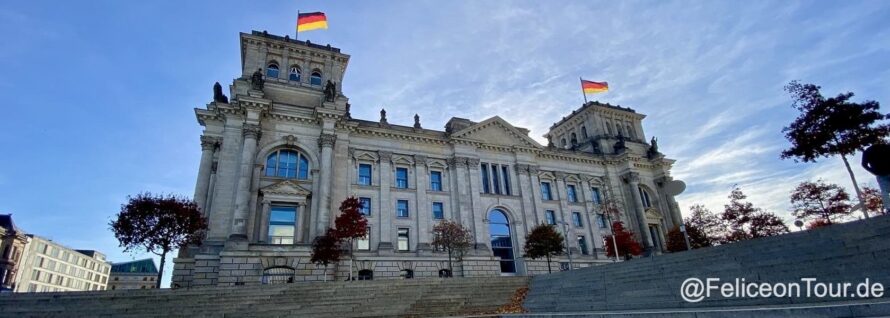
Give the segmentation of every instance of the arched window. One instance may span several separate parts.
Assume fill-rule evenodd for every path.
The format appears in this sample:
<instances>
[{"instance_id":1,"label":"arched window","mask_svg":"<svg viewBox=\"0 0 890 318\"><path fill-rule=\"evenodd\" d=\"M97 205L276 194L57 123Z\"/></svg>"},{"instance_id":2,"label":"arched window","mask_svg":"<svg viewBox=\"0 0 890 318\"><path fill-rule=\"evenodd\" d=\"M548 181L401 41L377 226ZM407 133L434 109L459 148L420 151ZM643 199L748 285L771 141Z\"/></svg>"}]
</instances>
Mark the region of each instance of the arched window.
<instances>
[{"instance_id":1,"label":"arched window","mask_svg":"<svg viewBox=\"0 0 890 318\"><path fill-rule=\"evenodd\" d=\"M441 279L442 278L452 277L452 274L450 270L448 269L442 269L438 271L438 274Z\"/></svg>"},{"instance_id":2,"label":"arched window","mask_svg":"<svg viewBox=\"0 0 890 318\"><path fill-rule=\"evenodd\" d=\"M582 140L583 138L585 140L589 138L587 130L585 126L582 126L581 130L582 136Z\"/></svg>"},{"instance_id":3,"label":"arched window","mask_svg":"<svg viewBox=\"0 0 890 318\"><path fill-rule=\"evenodd\" d=\"M400 278L405 279L410 279L414 278L414 271L410 269L404 269L400 271Z\"/></svg>"},{"instance_id":4,"label":"arched window","mask_svg":"<svg viewBox=\"0 0 890 318\"><path fill-rule=\"evenodd\" d=\"M294 279L295 269L287 266L278 266L274 267L266 268L263 272L262 280L262 284L274 284L293 283Z\"/></svg>"},{"instance_id":5,"label":"arched window","mask_svg":"<svg viewBox=\"0 0 890 318\"><path fill-rule=\"evenodd\" d=\"M645 208L649 208L653 206L652 205L648 191L647 191L641 187L638 187L638 188L640 195L641 200Z\"/></svg>"},{"instance_id":6,"label":"arched window","mask_svg":"<svg viewBox=\"0 0 890 318\"><path fill-rule=\"evenodd\" d=\"M282 149L272 153L267 157L266 166L266 176L282 177L287 178L294 178L304 180L308 179L309 165L308 158L303 154L293 150Z\"/></svg>"},{"instance_id":7,"label":"arched window","mask_svg":"<svg viewBox=\"0 0 890 318\"><path fill-rule=\"evenodd\" d=\"M577 136L575 133L571 133L571 141L572 145L574 145L578 143Z\"/></svg>"},{"instance_id":8,"label":"arched window","mask_svg":"<svg viewBox=\"0 0 890 318\"><path fill-rule=\"evenodd\" d=\"M368 269L366 269L358 271L358 280L373 280L373 271Z\"/></svg>"},{"instance_id":9,"label":"arched window","mask_svg":"<svg viewBox=\"0 0 890 318\"><path fill-rule=\"evenodd\" d=\"M290 69L289 77L289 81L300 82L301 78L301 72L298 66L292 66Z\"/></svg>"},{"instance_id":10,"label":"arched window","mask_svg":"<svg viewBox=\"0 0 890 318\"><path fill-rule=\"evenodd\" d=\"M278 78L279 74L279 68L277 64L273 62L268 64L266 72L266 77L271 78Z\"/></svg>"},{"instance_id":11,"label":"arched window","mask_svg":"<svg viewBox=\"0 0 890 318\"><path fill-rule=\"evenodd\" d=\"M491 246L494 256L500 257L500 267L502 273L515 273L514 255L509 219L503 211L498 209L494 209L489 214L489 226Z\"/></svg>"},{"instance_id":12,"label":"arched window","mask_svg":"<svg viewBox=\"0 0 890 318\"><path fill-rule=\"evenodd\" d=\"M311 73L310 80L310 84L313 85L319 85L319 87L322 83L322 75L320 71L319 70L315 70Z\"/></svg>"},{"instance_id":13,"label":"arched window","mask_svg":"<svg viewBox=\"0 0 890 318\"><path fill-rule=\"evenodd\" d=\"M630 138L636 138L635 135L634 131L629 124L627 125L626 126L626 130Z\"/></svg>"},{"instance_id":14,"label":"arched window","mask_svg":"<svg viewBox=\"0 0 890 318\"><path fill-rule=\"evenodd\" d=\"M567 139L563 138L562 137L560 146L564 148L567 145L566 140Z\"/></svg>"}]
</instances>

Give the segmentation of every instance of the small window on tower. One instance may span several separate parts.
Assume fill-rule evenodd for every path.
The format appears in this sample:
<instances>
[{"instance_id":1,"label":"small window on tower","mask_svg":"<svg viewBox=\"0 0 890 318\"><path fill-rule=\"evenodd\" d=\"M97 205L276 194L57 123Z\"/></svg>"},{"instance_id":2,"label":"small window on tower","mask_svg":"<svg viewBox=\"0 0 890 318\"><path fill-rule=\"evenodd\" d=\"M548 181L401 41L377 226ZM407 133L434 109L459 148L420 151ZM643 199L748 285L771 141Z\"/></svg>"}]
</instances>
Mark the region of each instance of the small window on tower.
<instances>
[{"instance_id":1,"label":"small window on tower","mask_svg":"<svg viewBox=\"0 0 890 318\"><path fill-rule=\"evenodd\" d=\"M289 79L290 81L299 82L300 82L301 78L301 73L300 69L296 66L292 66L290 70Z\"/></svg>"},{"instance_id":2,"label":"small window on tower","mask_svg":"<svg viewBox=\"0 0 890 318\"><path fill-rule=\"evenodd\" d=\"M315 70L311 73L310 80L310 84L313 85L319 85L319 87L322 83L322 75L320 71L316 70Z\"/></svg>"},{"instance_id":3,"label":"small window on tower","mask_svg":"<svg viewBox=\"0 0 890 318\"><path fill-rule=\"evenodd\" d=\"M278 78L279 74L279 68L277 64L275 63L270 63L267 67L266 73L266 77L271 78Z\"/></svg>"}]
</instances>

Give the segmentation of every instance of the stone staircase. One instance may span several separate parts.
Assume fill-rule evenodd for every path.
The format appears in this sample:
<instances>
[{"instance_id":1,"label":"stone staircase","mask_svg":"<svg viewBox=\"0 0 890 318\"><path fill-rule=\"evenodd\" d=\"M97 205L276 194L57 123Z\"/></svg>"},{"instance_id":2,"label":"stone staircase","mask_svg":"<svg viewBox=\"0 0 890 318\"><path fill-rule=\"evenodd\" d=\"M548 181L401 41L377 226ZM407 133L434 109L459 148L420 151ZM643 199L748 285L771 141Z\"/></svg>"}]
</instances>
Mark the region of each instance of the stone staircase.
<instances>
[{"instance_id":1,"label":"stone staircase","mask_svg":"<svg viewBox=\"0 0 890 318\"><path fill-rule=\"evenodd\" d=\"M122 290L91 292L8 294L0 295L0 317L251 317L435 317L490 313L508 302L517 289L527 286L528 277L484 277L472 278L430 279L322 282L251 286L217 287L171 290Z\"/></svg>"},{"instance_id":2,"label":"stone staircase","mask_svg":"<svg viewBox=\"0 0 890 318\"><path fill-rule=\"evenodd\" d=\"M812 230L746 241L720 246L629 261L534 277L530 284L530 291L523 305L531 314L513 317L539 317L571 314L578 317L595 317L619 314L630 316L633 311L661 312L663 316L683 316L696 317L762 315L744 311L764 306L776 306L776 310L796 306L804 310L828 310L815 308L830 308L835 312L850 312L850 305L879 311L886 315L890 313L887 298L875 299L798 297L768 298L722 298L719 291L713 291L712 297L693 303L681 299L680 287L687 278L719 278L721 282L733 282L737 278L743 278L748 282L782 283L797 282L803 285L802 278L816 278L820 282L840 283L849 282L856 284L868 278L872 283L879 282L886 288L890 287L890 216L880 216L869 219ZM734 313L702 314L719 308L735 308ZM890 292L885 292L883 297L888 297Z\"/></svg>"}]
</instances>

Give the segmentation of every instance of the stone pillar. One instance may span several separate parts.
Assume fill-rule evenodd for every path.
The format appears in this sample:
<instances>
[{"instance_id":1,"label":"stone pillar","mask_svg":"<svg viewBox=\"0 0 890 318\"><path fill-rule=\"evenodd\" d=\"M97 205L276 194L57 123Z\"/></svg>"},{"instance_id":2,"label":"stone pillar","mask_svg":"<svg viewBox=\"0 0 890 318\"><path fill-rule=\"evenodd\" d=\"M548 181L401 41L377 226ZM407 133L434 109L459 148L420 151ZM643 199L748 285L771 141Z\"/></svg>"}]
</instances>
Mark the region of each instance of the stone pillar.
<instances>
[{"instance_id":1,"label":"stone pillar","mask_svg":"<svg viewBox=\"0 0 890 318\"><path fill-rule=\"evenodd\" d=\"M456 181L458 206L454 208L458 212L459 218L459 222L467 228L471 228L472 224L471 215L471 208L469 199L470 191L470 187L469 180L467 180L468 175L467 164L467 158L463 157L454 157L452 160L453 164L456 168Z\"/></svg>"},{"instance_id":2,"label":"stone pillar","mask_svg":"<svg viewBox=\"0 0 890 318\"><path fill-rule=\"evenodd\" d=\"M213 156L216 148L219 141L217 137L202 135L200 138L201 142L202 152L198 173L198 177L195 190L194 199L197 205L205 216L207 216L207 200L213 163Z\"/></svg>"},{"instance_id":3,"label":"stone pillar","mask_svg":"<svg viewBox=\"0 0 890 318\"><path fill-rule=\"evenodd\" d=\"M417 215L416 220L416 232L417 251L431 250L430 234L432 219L432 203L427 200L427 190L429 182L427 168L427 157L420 155L414 155L415 172L416 204Z\"/></svg>"},{"instance_id":4,"label":"stone pillar","mask_svg":"<svg viewBox=\"0 0 890 318\"><path fill-rule=\"evenodd\" d=\"M259 219L260 224L258 234L258 242L263 243L268 243L268 231L269 221L271 206L271 201L265 198L262 202L262 207L260 212L261 216ZM302 209L300 212L302 213Z\"/></svg>"},{"instance_id":5,"label":"stone pillar","mask_svg":"<svg viewBox=\"0 0 890 318\"><path fill-rule=\"evenodd\" d=\"M663 201L667 207L667 211L670 215L670 219L674 226L679 226L683 224L682 218L682 214L675 199L672 195L668 194L664 187L673 180L670 176L665 176L656 181L659 186L659 197L661 197L665 200Z\"/></svg>"},{"instance_id":6,"label":"stone pillar","mask_svg":"<svg viewBox=\"0 0 890 318\"><path fill-rule=\"evenodd\" d=\"M487 231L484 220L487 220L487 215L488 211L482 210L486 207L482 207L480 193L482 192L480 164L480 159L476 158L467 158L467 165L469 178L471 205L469 211L471 223L470 227L473 231L477 249L488 249L489 242L490 238L485 234Z\"/></svg>"},{"instance_id":7,"label":"stone pillar","mask_svg":"<svg viewBox=\"0 0 890 318\"><path fill-rule=\"evenodd\" d=\"M246 232L248 209L248 205L250 197L250 184L252 171L258 138L260 133L260 126L256 124L251 124L245 123L243 126L243 144L240 163L240 173L237 185L235 204L235 210L230 237L232 239L243 240L247 240Z\"/></svg>"},{"instance_id":8,"label":"stone pillar","mask_svg":"<svg viewBox=\"0 0 890 318\"><path fill-rule=\"evenodd\" d=\"M570 235L575 232L573 229L574 225L571 220L569 208L567 204L567 192L565 180L566 176L566 173L557 171L554 174L556 178L556 191L559 202L560 211L559 213L559 217L564 224L558 224L558 227L565 233L563 233L568 239L568 247L574 255L577 250L577 242L573 239L574 235ZM577 188L576 190L576 196L577 194Z\"/></svg>"},{"instance_id":9,"label":"stone pillar","mask_svg":"<svg viewBox=\"0 0 890 318\"><path fill-rule=\"evenodd\" d=\"M540 186L540 180L538 174L539 173L538 166L529 165L528 169L530 182L531 192L533 200L533 207L534 221L536 225L544 222L543 209L541 208L543 204Z\"/></svg>"},{"instance_id":10,"label":"stone pillar","mask_svg":"<svg viewBox=\"0 0 890 318\"><path fill-rule=\"evenodd\" d=\"M320 168L320 175L318 221L316 233L324 233L330 225L330 217L334 214L331 210L331 201L330 197L332 173L331 169L332 163L332 149L337 139L336 135L332 134L322 133L318 140L318 144L321 149Z\"/></svg>"},{"instance_id":11,"label":"stone pillar","mask_svg":"<svg viewBox=\"0 0 890 318\"><path fill-rule=\"evenodd\" d=\"M529 166L526 164L517 164L515 167L517 179L518 190L521 200L521 204L524 218L523 222L525 227L525 233L530 233L531 227L537 224L537 214L535 210L533 188L529 176Z\"/></svg>"},{"instance_id":12,"label":"stone pillar","mask_svg":"<svg viewBox=\"0 0 890 318\"><path fill-rule=\"evenodd\" d=\"M633 199L633 205L634 207L640 234L643 241L643 245L645 250L645 254L648 255L653 251L653 241L648 228L648 222L647 224L643 203L639 193L639 183L640 181L639 174L635 172L629 172L623 176L625 180L630 188L631 195Z\"/></svg>"},{"instance_id":13,"label":"stone pillar","mask_svg":"<svg viewBox=\"0 0 890 318\"><path fill-rule=\"evenodd\" d=\"M387 151L378 151L379 165L378 173L379 177L380 201L378 205L379 228L380 230L379 236L378 251L392 252L394 249L392 242L392 233L391 229L395 219L395 202L391 200L392 167L391 169L392 152Z\"/></svg>"}]
</instances>

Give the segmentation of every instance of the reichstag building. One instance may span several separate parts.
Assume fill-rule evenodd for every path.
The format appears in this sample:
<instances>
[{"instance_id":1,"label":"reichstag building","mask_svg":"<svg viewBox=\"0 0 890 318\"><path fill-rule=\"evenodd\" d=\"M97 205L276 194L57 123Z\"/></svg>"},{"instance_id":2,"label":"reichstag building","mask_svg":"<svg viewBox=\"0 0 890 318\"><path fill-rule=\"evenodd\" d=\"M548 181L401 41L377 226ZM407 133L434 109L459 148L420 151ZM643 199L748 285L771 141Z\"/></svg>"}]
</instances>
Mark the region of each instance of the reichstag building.
<instances>
[{"instance_id":1,"label":"reichstag building","mask_svg":"<svg viewBox=\"0 0 890 318\"><path fill-rule=\"evenodd\" d=\"M648 143L641 122L645 116L631 109L591 101L555 122L545 136L550 142L544 146L529 137L529 129L517 127L497 116L477 121L453 116L443 128L422 126L417 116L412 126L387 122L385 111L376 119L353 118L341 85L350 57L337 48L255 31L240 34L242 72L226 89L216 84L212 102L194 111L203 130L200 141L202 151L194 197L210 221L204 245L182 250L174 260L173 287L241 285L347 279L348 260L326 270L309 262L312 240L333 225L341 201L353 195L361 199L370 227L370 235L356 243L355 269L361 279L435 277L448 274L447 254L433 250L431 228L441 220L456 220L471 230L475 244L449 274L463 276L531 275L548 271L545 261L524 258L521 253L526 234L538 223L555 224L568 238L574 268L612 261L606 257L602 239L610 233L600 205L608 199L621 208L620 218L648 250L657 253L664 249L666 233L681 221L680 211L667 186L673 181L669 173L673 161L660 154L654 141ZM554 268L567 265L567 257L554 260Z\"/></svg>"}]
</instances>

